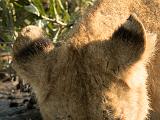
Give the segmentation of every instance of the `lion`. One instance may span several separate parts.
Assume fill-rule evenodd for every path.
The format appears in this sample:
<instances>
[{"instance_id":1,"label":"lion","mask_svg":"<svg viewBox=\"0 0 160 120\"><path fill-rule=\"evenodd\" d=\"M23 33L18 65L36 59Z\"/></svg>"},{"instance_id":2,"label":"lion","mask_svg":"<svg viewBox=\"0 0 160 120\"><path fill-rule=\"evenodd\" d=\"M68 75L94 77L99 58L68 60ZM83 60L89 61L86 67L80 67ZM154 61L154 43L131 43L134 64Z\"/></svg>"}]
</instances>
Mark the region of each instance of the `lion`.
<instances>
[{"instance_id":1,"label":"lion","mask_svg":"<svg viewBox=\"0 0 160 120\"><path fill-rule=\"evenodd\" d=\"M59 40L63 42L57 47L48 39L42 29L35 26L27 26L20 32L18 37L14 44L13 51L13 67L21 77L31 84L36 94L39 106L44 120L144 120L147 118L158 120L160 115L159 102L159 93L158 89L160 84L159 80L160 76L158 73L159 69L160 52L158 48L160 47L159 41L160 35L160 0L154 0L150 1L144 0L97 0L93 6L87 10L85 14L80 19L78 23L65 35Z\"/></svg>"}]
</instances>

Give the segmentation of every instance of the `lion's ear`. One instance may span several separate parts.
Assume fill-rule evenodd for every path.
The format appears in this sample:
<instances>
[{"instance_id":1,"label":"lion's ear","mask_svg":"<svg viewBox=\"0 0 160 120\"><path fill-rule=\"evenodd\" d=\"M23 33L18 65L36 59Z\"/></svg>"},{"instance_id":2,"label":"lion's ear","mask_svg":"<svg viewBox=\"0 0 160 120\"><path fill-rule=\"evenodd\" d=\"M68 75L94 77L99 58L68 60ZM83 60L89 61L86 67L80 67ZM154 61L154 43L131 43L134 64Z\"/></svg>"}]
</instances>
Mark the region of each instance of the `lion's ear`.
<instances>
[{"instance_id":1,"label":"lion's ear","mask_svg":"<svg viewBox=\"0 0 160 120\"><path fill-rule=\"evenodd\" d=\"M131 64L137 61L142 58L143 53L145 52L146 42L146 33L144 28L142 24L135 15L131 15L126 21L124 24L123 24L113 33L112 38L112 43L114 51L116 54L116 56L120 63L118 64Z\"/></svg>"},{"instance_id":2,"label":"lion's ear","mask_svg":"<svg viewBox=\"0 0 160 120\"><path fill-rule=\"evenodd\" d=\"M54 46L51 41L47 38L42 29L37 26L30 25L25 27L24 27L19 34L13 46L13 57L17 60L15 61L20 61L27 62L27 61L32 59L32 61L34 57L38 57L46 55L51 52L54 48Z\"/></svg>"},{"instance_id":3,"label":"lion's ear","mask_svg":"<svg viewBox=\"0 0 160 120\"><path fill-rule=\"evenodd\" d=\"M152 33L146 33L146 31L142 23L136 16L137 15L132 14L126 21L124 24L123 24L113 33L111 43L112 43L112 47L115 54L115 58L119 61L118 65L130 65L140 60L145 63L149 61L151 59L149 59L153 54L155 50L156 38L156 34Z\"/></svg>"},{"instance_id":4,"label":"lion's ear","mask_svg":"<svg viewBox=\"0 0 160 120\"><path fill-rule=\"evenodd\" d=\"M145 29L142 23L137 17L135 14L131 14L127 20L122 26L123 27L130 31L131 31L136 34L143 35L141 36L145 37L145 33L146 35L145 30Z\"/></svg>"}]
</instances>

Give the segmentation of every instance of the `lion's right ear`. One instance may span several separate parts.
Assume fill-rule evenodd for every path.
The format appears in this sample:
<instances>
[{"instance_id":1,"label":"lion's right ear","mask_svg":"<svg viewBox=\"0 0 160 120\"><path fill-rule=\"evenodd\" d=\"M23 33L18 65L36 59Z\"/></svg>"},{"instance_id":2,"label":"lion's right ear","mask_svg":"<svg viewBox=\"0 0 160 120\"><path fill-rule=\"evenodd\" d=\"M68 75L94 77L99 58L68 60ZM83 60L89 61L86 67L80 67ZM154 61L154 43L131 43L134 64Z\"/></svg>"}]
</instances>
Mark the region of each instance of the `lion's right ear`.
<instances>
[{"instance_id":1,"label":"lion's right ear","mask_svg":"<svg viewBox=\"0 0 160 120\"><path fill-rule=\"evenodd\" d=\"M45 35L42 29L36 26L30 25L31 26L27 26L22 29L17 38L13 46L13 53L14 57L17 61L21 61L25 62L29 60L29 59L33 59L35 57L39 56L43 54L44 55L48 53L53 50L54 47L52 43Z\"/></svg>"},{"instance_id":2,"label":"lion's right ear","mask_svg":"<svg viewBox=\"0 0 160 120\"><path fill-rule=\"evenodd\" d=\"M148 59L150 55L149 54L147 58L142 56L145 54L143 53L148 54L153 53L149 51L153 51L151 46L151 50L148 50L148 42L153 40L148 40L146 36L147 36L144 28L142 24L135 15L131 15L123 25L122 25L113 33L112 38L112 46L115 56L115 57L119 62L119 64L123 64L127 65L128 64L132 64L137 61L141 59ZM155 46L153 45L152 45L153 47ZM154 43L155 45L155 40Z\"/></svg>"}]
</instances>

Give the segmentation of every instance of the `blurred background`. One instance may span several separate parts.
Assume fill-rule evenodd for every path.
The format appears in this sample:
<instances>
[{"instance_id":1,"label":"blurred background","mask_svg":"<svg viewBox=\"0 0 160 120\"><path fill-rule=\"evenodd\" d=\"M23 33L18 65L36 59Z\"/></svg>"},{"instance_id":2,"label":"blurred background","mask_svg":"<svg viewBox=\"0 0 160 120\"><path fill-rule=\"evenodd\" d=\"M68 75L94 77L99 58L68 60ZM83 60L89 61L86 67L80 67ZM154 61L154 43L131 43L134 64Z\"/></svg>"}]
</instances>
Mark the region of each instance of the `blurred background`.
<instances>
[{"instance_id":1,"label":"blurred background","mask_svg":"<svg viewBox=\"0 0 160 120\"><path fill-rule=\"evenodd\" d=\"M79 16L83 14L84 9L93 4L93 0L0 0L0 56L4 56L4 53L1 52L11 52L11 47L17 36L17 34L24 26L31 25L36 25L43 28L53 42L57 42L60 35L71 28L74 23L75 23ZM2 65L0 63L0 69L3 68L3 65L7 66L3 62ZM6 57L2 58L6 60Z\"/></svg>"},{"instance_id":2,"label":"blurred background","mask_svg":"<svg viewBox=\"0 0 160 120\"><path fill-rule=\"evenodd\" d=\"M57 42L59 37L65 32L72 28L72 27L76 22L78 18L82 15L85 9L93 4L94 0L0 0L0 120L40 120L41 118L34 94L31 88L28 84L24 83L22 79L18 77L14 71L11 66L12 58L11 53L12 55L12 46L17 37L18 33L24 26L31 25L36 25L43 28L53 43Z\"/></svg>"}]
</instances>

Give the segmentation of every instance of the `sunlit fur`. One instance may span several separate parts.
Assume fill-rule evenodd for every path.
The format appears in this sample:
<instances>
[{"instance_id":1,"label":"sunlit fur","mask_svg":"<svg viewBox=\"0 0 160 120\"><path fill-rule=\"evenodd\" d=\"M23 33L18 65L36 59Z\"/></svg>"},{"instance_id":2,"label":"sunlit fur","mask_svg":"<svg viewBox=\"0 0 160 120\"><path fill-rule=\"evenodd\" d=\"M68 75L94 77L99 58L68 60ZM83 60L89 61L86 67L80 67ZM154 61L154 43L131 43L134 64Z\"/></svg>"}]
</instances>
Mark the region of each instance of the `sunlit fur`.
<instances>
[{"instance_id":1,"label":"sunlit fur","mask_svg":"<svg viewBox=\"0 0 160 120\"><path fill-rule=\"evenodd\" d=\"M155 88L158 88L160 83L157 81L160 77L158 70L160 53L158 49L160 34L159 24L160 11L160 0L154 0L150 1L142 0L98 0L93 7L89 8L79 21L68 34L65 35L60 39L66 41L58 47L55 47L48 41L43 32L34 26L29 26L23 29L14 45L13 59L13 66L19 75L30 83L36 93L41 112L45 120L113 120L117 119L128 120L143 120L149 116L149 107L154 110L154 115L158 114L159 110L159 91ZM155 120L157 120L159 116L154 116L150 116ZM153 56L155 51L155 57L150 64L150 60ZM157 48L155 48L156 40L158 41ZM148 72L147 74L146 65L150 65L148 68ZM149 79L147 81L147 75Z\"/></svg>"}]
</instances>

